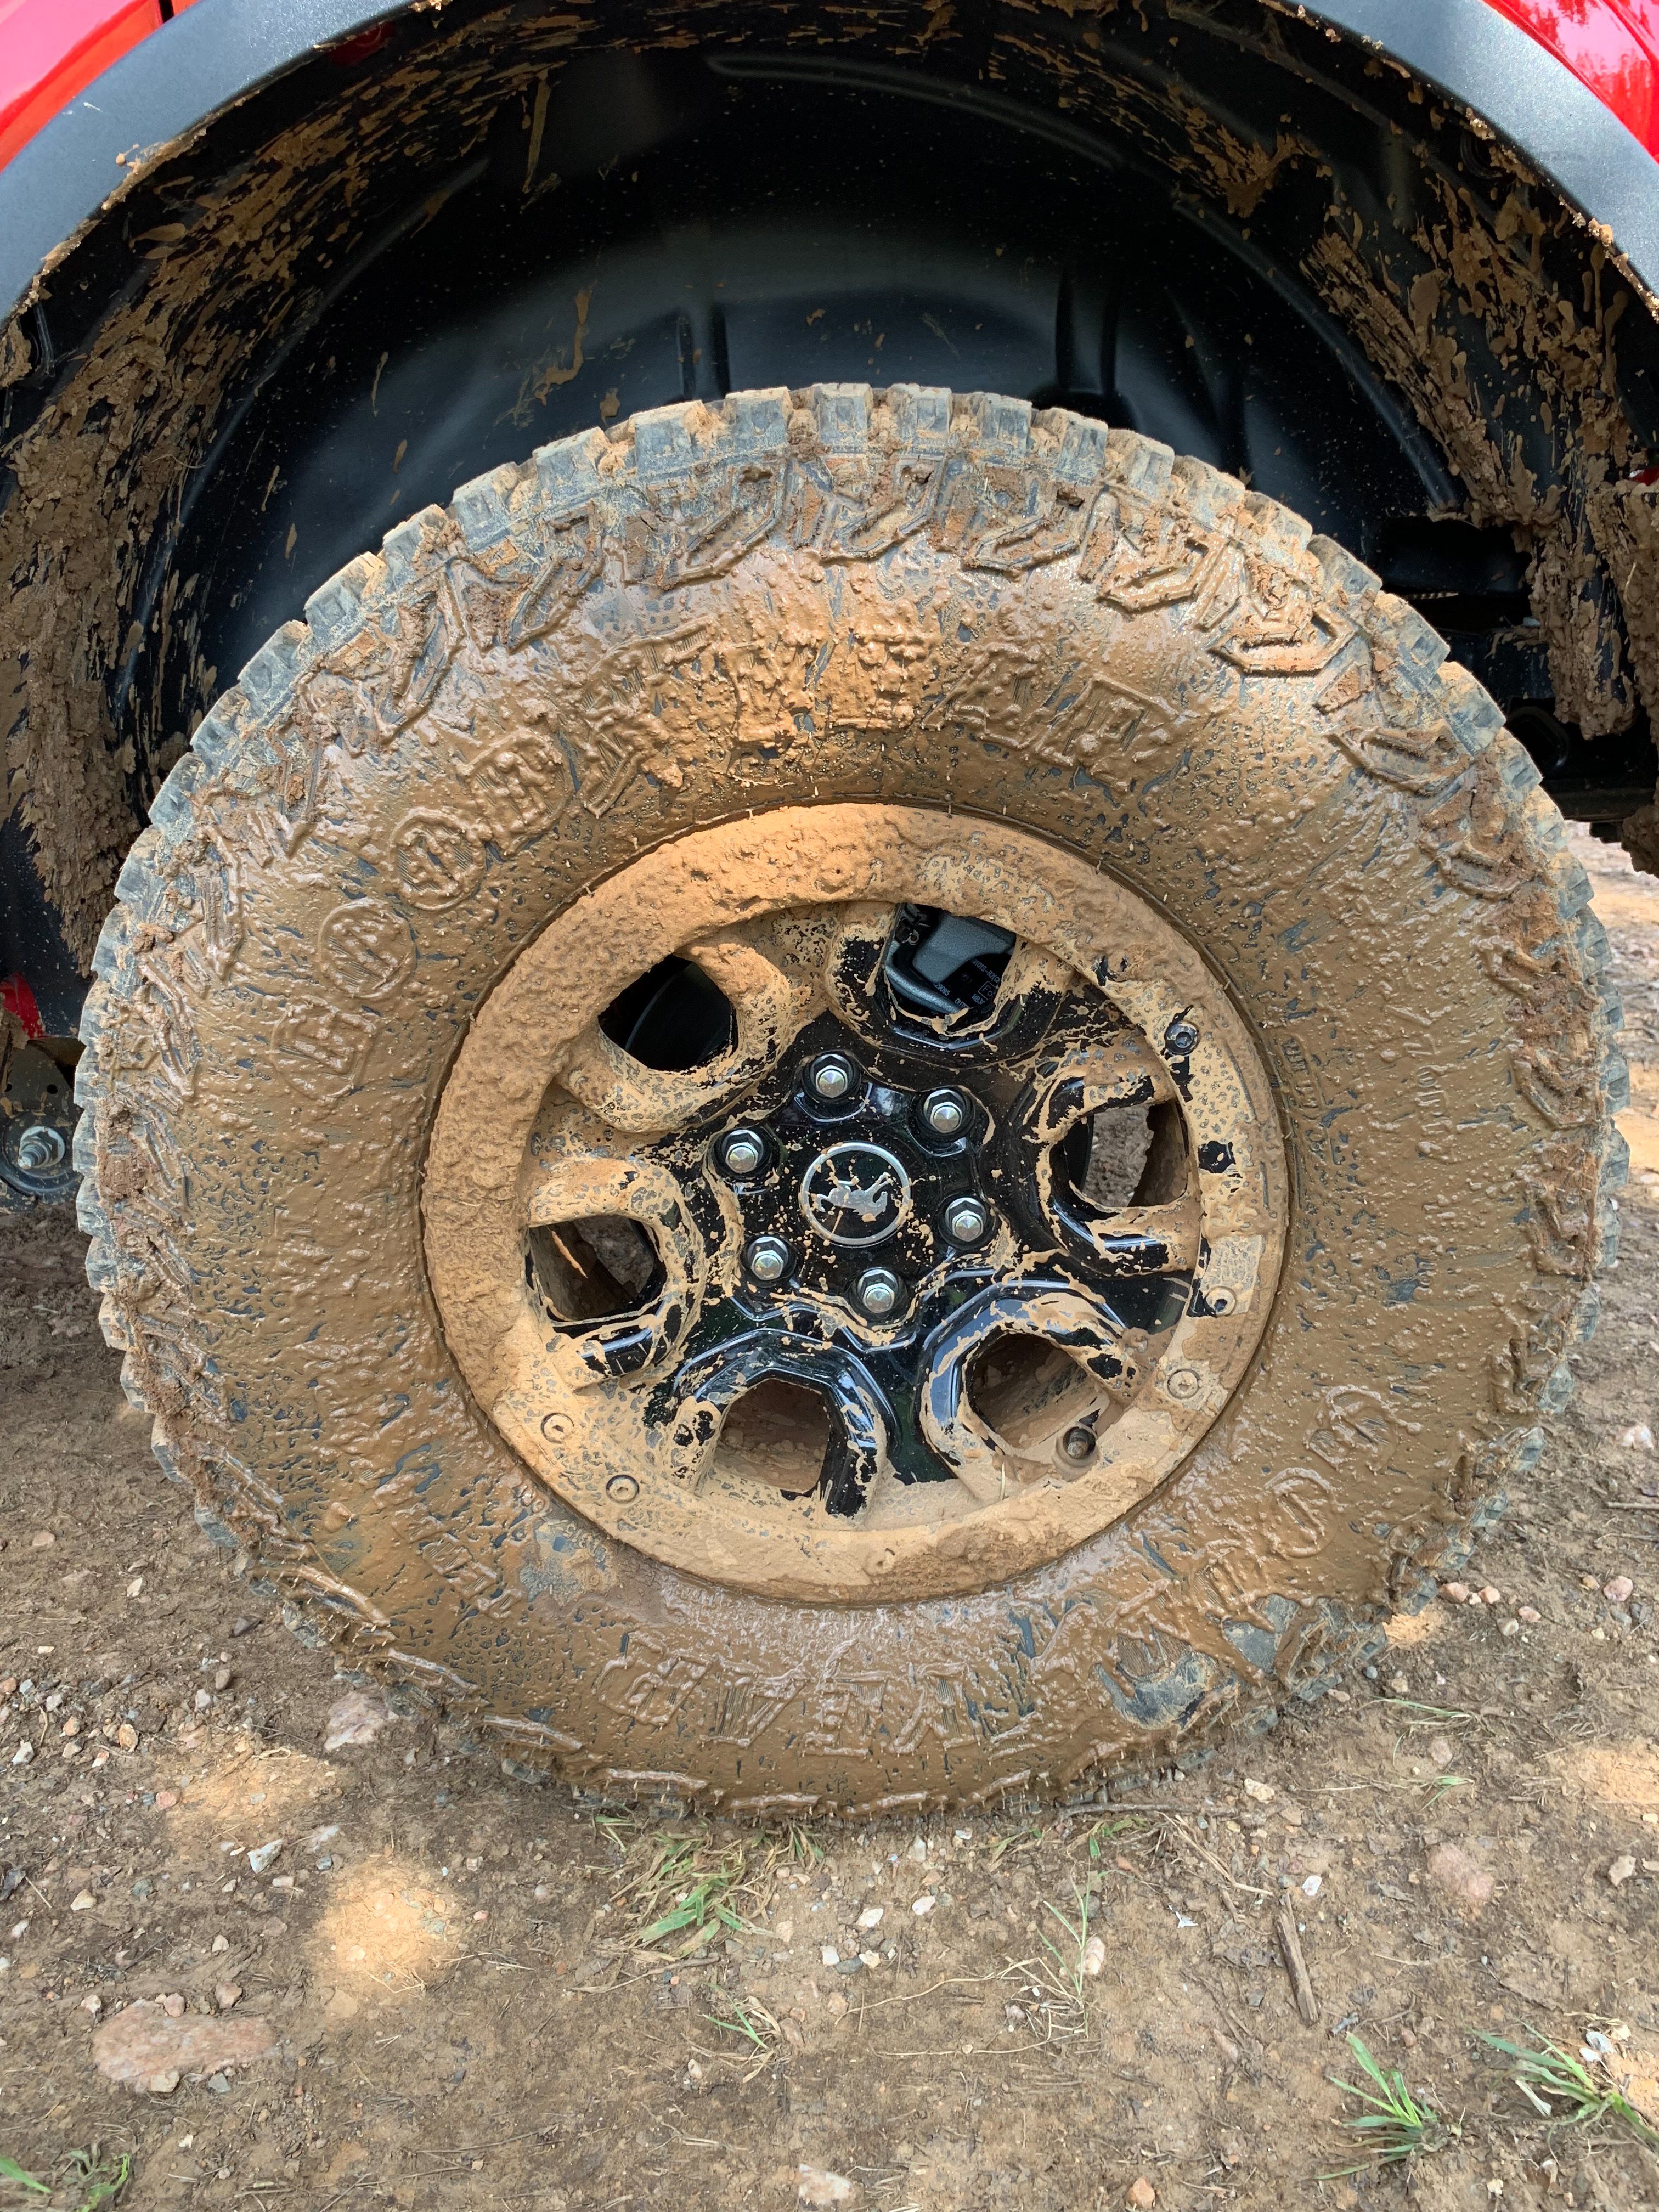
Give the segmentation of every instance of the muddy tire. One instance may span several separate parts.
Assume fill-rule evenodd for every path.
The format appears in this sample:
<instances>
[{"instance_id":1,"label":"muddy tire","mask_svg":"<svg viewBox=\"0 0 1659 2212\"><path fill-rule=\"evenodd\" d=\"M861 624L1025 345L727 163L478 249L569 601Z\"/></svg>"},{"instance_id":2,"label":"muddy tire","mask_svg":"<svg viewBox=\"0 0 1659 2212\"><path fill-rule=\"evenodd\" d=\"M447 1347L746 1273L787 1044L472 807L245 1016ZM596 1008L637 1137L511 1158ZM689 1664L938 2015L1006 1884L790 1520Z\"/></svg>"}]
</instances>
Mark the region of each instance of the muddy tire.
<instances>
[{"instance_id":1,"label":"muddy tire","mask_svg":"<svg viewBox=\"0 0 1659 2212\"><path fill-rule=\"evenodd\" d=\"M84 1024L80 1152L91 1278L166 1466L354 1654L472 1714L503 1752L598 1787L742 1810L919 1807L1063 1787L1317 1694L1393 1605L1416 1602L1563 1397L1610 1237L1620 1064L1587 881L1495 707L1413 612L1289 513L1139 437L1007 400L834 386L672 408L546 448L410 520L314 596L198 728L123 872ZM640 1042L667 982L685 1019Z\"/></svg>"}]
</instances>

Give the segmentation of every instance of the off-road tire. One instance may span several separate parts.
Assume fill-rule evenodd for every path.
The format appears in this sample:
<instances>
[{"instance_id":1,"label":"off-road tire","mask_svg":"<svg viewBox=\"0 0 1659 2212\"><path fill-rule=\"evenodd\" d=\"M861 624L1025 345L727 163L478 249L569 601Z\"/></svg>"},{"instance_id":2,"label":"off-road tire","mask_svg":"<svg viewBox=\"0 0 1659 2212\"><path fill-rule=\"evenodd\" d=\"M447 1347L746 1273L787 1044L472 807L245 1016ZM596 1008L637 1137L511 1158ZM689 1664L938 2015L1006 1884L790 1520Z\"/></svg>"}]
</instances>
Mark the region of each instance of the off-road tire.
<instances>
[{"instance_id":1,"label":"off-road tire","mask_svg":"<svg viewBox=\"0 0 1659 2212\"><path fill-rule=\"evenodd\" d=\"M472 1714L503 1751L612 1792L666 1793L726 1810L916 1808L1067 1786L1316 1696L1539 1447L1538 1414L1562 1402L1611 1238L1623 1072L1588 882L1498 709L1415 613L1287 511L1143 438L1002 398L836 386L672 407L547 447L410 519L312 598L198 727L123 871L83 1023L77 1152L91 1281L163 1464L354 1656ZM972 1592L890 1603L787 1602L687 1574L601 1532L534 1481L473 1401L447 1349L422 1256L421 1176L446 1079L477 1012L539 932L643 853L708 826L835 801L1016 825L1138 896L1202 952L1270 1070L1292 1184L1283 1273L1252 1365L1206 1435L1145 1503L1063 1556Z\"/></svg>"}]
</instances>

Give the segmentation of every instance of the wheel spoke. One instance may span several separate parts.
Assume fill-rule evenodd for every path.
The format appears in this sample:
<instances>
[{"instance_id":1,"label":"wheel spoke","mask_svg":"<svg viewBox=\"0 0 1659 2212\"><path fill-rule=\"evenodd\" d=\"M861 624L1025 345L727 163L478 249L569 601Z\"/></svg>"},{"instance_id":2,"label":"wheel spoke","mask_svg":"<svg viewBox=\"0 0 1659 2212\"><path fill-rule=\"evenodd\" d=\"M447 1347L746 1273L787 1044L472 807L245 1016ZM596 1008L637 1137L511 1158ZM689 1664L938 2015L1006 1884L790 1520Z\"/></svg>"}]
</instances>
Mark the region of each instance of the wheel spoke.
<instances>
[{"instance_id":1,"label":"wheel spoke","mask_svg":"<svg viewBox=\"0 0 1659 2212\"><path fill-rule=\"evenodd\" d=\"M1059 1450L1062 1437L1078 1431L1091 1436L1130 1396L1139 1379L1144 1339L1125 1328L1107 1304L1061 1276L1044 1275L994 1283L957 1310L928 1341L918 1401L919 1425L929 1447L977 1500L994 1504L1035 1478L1074 1475L1092 1455L1093 1443L1078 1463L1070 1463ZM1048 1407L1034 1406L1023 1421L994 1426L973 1400L973 1373L1000 1339L1039 1340L1065 1353L1079 1372L1081 1389L1043 1390Z\"/></svg>"},{"instance_id":2,"label":"wheel spoke","mask_svg":"<svg viewBox=\"0 0 1659 2212\"><path fill-rule=\"evenodd\" d=\"M649 1067L606 1036L596 1019L574 1039L561 1060L561 1079L574 1097L611 1127L633 1134L660 1133L678 1127L767 1070L810 1016L817 996L817 977L801 969L792 973L749 938L728 932L690 943L684 951L728 999L734 1016L735 1038L732 1047L700 1066L683 1070Z\"/></svg>"},{"instance_id":3,"label":"wheel spoke","mask_svg":"<svg viewBox=\"0 0 1659 2212\"><path fill-rule=\"evenodd\" d=\"M532 1279L547 1315L594 1382L639 1374L665 1358L682 1343L701 1304L708 1273L708 1244L698 1224L696 1196L666 1164L635 1155L620 1158L601 1152L572 1149L542 1160L525 1209L530 1236Z\"/></svg>"},{"instance_id":4,"label":"wheel spoke","mask_svg":"<svg viewBox=\"0 0 1659 2212\"><path fill-rule=\"evenodd\" d=\"M670 1468L677 1481L695 1492L712 1467L726 1415L738 1400L763 1382L783 1379L810 1389L825 1401L831 1417L831 1436L823 1462L801 1489L820 1488L825 1510L841 1516L856 1515L887 1466L894 1413L860 1361L846 1349L782 1330L762 1328L694 1356L649 1395L643 1418L666 1437Z\"/></svg>"}]
</instances>

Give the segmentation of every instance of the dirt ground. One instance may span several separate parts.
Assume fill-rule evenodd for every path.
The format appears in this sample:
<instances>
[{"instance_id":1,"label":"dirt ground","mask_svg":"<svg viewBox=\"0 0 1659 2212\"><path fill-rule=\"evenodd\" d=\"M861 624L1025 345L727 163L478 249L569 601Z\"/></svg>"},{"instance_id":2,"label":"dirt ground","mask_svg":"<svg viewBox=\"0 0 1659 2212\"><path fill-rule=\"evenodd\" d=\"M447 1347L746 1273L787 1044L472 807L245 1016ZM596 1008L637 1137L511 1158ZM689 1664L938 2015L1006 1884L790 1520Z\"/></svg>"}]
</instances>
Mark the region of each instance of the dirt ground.
<instances>
[{"instance_id":1,"label":"dirt ground","mask_svg":"<svg viewBox=\"0 0 1659 2212\"><path fill-rule=\"evenodd\" d=\"M393 1714L283 1627L281 1604L193 1528L120 1393L67 1213L0 1222L0 2152L52 2191L0 2180L0 2205L93 2205L129 2163L124 2207L649 2207L1054 2208L1352 2205L1659 2207L1659 2157L1616 2115L1560 2129L1530 2106L1483 2036L1577 2050L1596 2031L1653 2118L1659 2057L1659 1454L1621 1437L1659 1425L1659 884L1583 838L1624 997L1634 1085L1623 1255L1548 1450L1463 1572L1476 1596L1402 1620L1377 1668L1256 1740L1096 1802L1024 1815L767 1833L609 1808L509 1773L460 1730ZM1403 2171L1321 2179L1353 2163L1351 2031L1438 2114L1440 2143ZM1293 1902L1317 2021L1304 2022L1273 1928L1283 1899ZM95 2062L144 2037L138 2088L107 2080ZM325 1751L331 1711L355 1689L360 1742Z\"/></svg>"}]
</instances>

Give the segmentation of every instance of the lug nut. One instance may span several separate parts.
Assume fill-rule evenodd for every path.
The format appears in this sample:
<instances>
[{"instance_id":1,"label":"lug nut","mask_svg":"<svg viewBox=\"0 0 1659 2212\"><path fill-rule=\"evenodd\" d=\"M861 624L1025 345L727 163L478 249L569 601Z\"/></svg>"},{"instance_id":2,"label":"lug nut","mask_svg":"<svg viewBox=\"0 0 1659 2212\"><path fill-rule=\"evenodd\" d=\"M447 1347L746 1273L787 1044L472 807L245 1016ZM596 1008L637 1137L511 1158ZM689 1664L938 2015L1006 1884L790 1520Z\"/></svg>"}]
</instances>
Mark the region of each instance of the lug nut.
<instances>
[{"instance_id":1,"label":"lug nut","mask_svg":"<svg viewBox=\"0 0 1659 2212\"><path fill-rule=\"evenodd\" d=\"M818 1098L831 1103L842 1101L853 1092L857 1079L857 1070L843 1054L832 1054L823 1056L814 1062L809 1073L808 1079L811 1089Z\"/></svg>"},{"instance_id":2,"label":"lug nut","mask_svg":"<svg viewBox=\"0 0 1659 2212\"><path fill-rule=\"evenodd\" d=\"M757 1132L744 1127L728 1133L720 1143L719 1156L721 1166L728 1175L738 1179L747 1178L756 1174L765 1160L765 1142Z\"/></svg>"},{"instance_id":3,"label":"lug nut","mask_svg":"<svg viewBox=\"0 0 1659 2212\"><path fill-rule=\"evenodd\" d=\"M19 1164L25 1171L37 1173L50 1171L63 1164L67 1147L60 1131L46 1125L32 1125L23 1130L19 1139L17 1154Z\"/></svg>"},{"instance_id":4,"label":"lug nut","mask_svg":"<svg viewBox=\"0 0 1659 2212\"><path fill-rule=\"evenodd\" d=\"M889 1316L897 1309L902 1296L902 1284L890 1270L876 1267L866 1271L857 1282L854 1293L862 1310L872 1317L879 1319Z\"/></svg>"},{"instance_id":5,"label":"lug nut","mask_svg":"<svg viewBox=\"0 0 1659 2212\"><path fill-rule=\"evenodd\" d=\"M1081 1464L1093 1455L1096 1442L1093 1431L1087 1425L1079 1424L1066 1431L1061 1441L1061 1449L1065 1457L1073 1463Z\"/></svg>"},{"instance_id":6,"label":"lug nut","mask_svg":"<svg viewBox=\"0 0 1659 2212\"><path fill-rule=\"evenodd\" d=\"M988 1207L978 1198L963 1196L952 1200L945 1210L945 1225L947 1235L957 1244L975 1246L984 1239L990 1227L990 1218Z\"/></svg>"},{"instance_id":7,"label":"lug nut","mask_svg":"<svg viewBox=\"0 0 1659 2212\"><path fill-rule=\"evenodd\" d=\"M763 1235L752 1238L745 1250L744 1258L749 1272L758 1282L772 1283L781 1279L789 1269L791 1260L790 1248L783 1238L771 1235Z\"/></svg>"},{"instance_id":8,"label":"lug nut","mask_svg":"<svg viewBox=\"0 0 1659 2212\"><path fill-rule=\"evenodd\" d=\"M1166 1049L1173 1055L1185 1056L1193 1051L1200 1041L1200 1031L1194 1024L1184 1016L1174 1019L1166 1029L1164 1040Z\"/></svg>"},{"instance_id":9,"label":"lug nut","mask_svg":"<svg viewBox=\"0 0 1659 2212\"><path fill-rule=\"evenodd\" d=\"M926 1126L934 1134L942 1138L951 1138L960 1133L966 1123L968 1116L966 1103L959 1093L948 1090L939 1090L929 1093L923 1102L922 1115Z\"/></svg>"}]
</instances>

